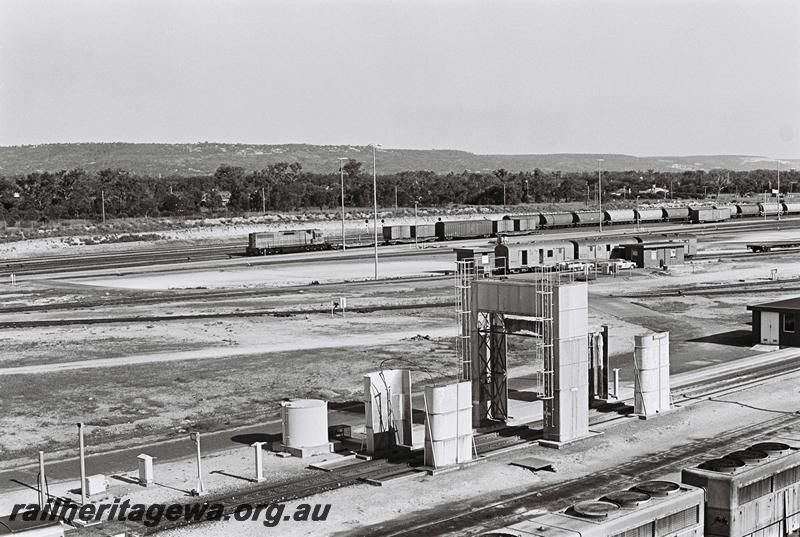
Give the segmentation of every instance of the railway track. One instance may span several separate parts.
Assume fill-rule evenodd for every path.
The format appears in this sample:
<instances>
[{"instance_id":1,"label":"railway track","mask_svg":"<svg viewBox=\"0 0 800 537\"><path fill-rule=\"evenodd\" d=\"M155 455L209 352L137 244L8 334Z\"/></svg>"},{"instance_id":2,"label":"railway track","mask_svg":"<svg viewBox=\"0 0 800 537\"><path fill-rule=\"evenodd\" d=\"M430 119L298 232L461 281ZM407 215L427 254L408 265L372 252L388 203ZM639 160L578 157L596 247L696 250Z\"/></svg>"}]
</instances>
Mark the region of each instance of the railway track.
<instances>
[{"instance_id":1,"label":"railway track","mask_svg":"<svg viewBox=\"0 0 800 537\"><path fill-rule=\"evenodd\" d=\"M783 413L776 417L753 425L737 428L709 439L691 442L676 448L657 452L605 470L590 473L567 481L548 485L486 504L479 498L422 513L415 517L415 523L393 520L355 531L353 535L417 536L460 535L474 535L523 520L531 509L561 508L567 499L590 493L595 496L621 488L632 480L644 480L659 477L706 458L715 450L731 450L732 446L749 444L754 439L782 428L800 423L800 414ZM256 504L282 503L357 484L375 482L383 479L416 474L421 461L419 452L409 459L392 461L383 459L356 462L312 475L275 484L256 485L244 491L206 496L195 502L223 504L226 514L232 513L237 505L245 503ZM789 359L780 363L729 372L710 379L687 383L673 390L673 396L688 404L741 390L800 369L796 361ZM476 454L483 457L533 443L538 437L537 422L526 426L510 427L475 435ZM143 534L153 534L193 523L182 519L150 528L128 521L125 529ZM610 416L594 411L589 424L595 426L629 418L623 413Z\"/></svg>"},{"instance_id":2,"label":"railway track","mask_svg":"<svg viewBox=\"0 0 800 537\"><path fill-rule=\"evenodd\" d=\"M241 241L204 246L184 246L133 251L81 255L45 256L0 262L0 278L6 278L12 273L19 276L78 272L88 270L134 268L158 264L173 265L203 261L224 260L242 256L246 245ZM796 226L800 219L788 219L780 223L775 221L757 222L731 222L720 224L681 224L667 225L660 223L636 226L626 224L610 226L606 232L608 236L643 233L689 233L700 236L712 234L727 234L761 230L778 230ZM592 233L588 228L565 228L540 230L533 235L519 236L512 240L529 240L539 236L550 238L561 234ZM357 240L362 242L348 244L348 249L372 247L374 243L371 236L358 235ZM284 259L279 262L288 263L296 262L308 263L308 258L298 259ZM338 248L340 240L331 235L331 242ZM437 249L423 250L417 254L425 255ZM326 259L324 255L315 257L314 262ZM262 258L253 258L253 263L261 263ZM400 255L413 255L414 252L404 252ZM283 258L279 255L266 258Z\"/></svg>"},{"instance_id":3,"label":"railway track","mask_svg":"<svg viewBox=\"0 0 800 537\"><path fill-rule=\"evenodd\" d=\"M422 514L413 525L403 521L394 520L353 531L351 535L363 535L396 537L457 535L461 536L476 535L525 520L532 510L565 508L570 499L590 493L594 497L630 486L631 481L654 479L709 457L709 453L718 450L730 451L735 445L746 445L766 434L800 423L800 415L783 415L750 426L740 427L716 436L712 439L689 442L678 447L660 451L608 469L591 473L564 482L547 485L491 503L481 503L481 499L435 509Z\"/></svg>"}]
</instances>

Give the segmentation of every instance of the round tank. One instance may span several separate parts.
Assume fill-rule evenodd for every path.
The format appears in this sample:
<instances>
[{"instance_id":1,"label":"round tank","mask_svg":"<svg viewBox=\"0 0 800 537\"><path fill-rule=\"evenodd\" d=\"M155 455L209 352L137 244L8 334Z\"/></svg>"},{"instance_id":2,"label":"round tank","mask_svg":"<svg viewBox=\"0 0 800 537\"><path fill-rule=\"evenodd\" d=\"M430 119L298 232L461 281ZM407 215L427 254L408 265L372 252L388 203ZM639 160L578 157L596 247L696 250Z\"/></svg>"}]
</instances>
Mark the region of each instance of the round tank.
<instances>
[{"instance_id":1,"label":"round tank","mask_svg":"<svg viewBox=\"0 0 800 537\"><path fill-rule=\"evenodd\" d=\"M635 336L635 349L634 353L635 365L635 413L643 415L651 415L670 408L669 351L668 338L660 335Z\"/></svg>"},{"instance_id":2,"label":"round tank","mask_svg":"<svg viewBox=\"0 0 800 537\"><path fill-rule=\"evenodd\" d=\"M294 399L281 403L281 412L283 427L283 444L288 447L298 448L323 446L328 443L328 422L327 401L311 399Z\"/></svg>"}]
</instances>

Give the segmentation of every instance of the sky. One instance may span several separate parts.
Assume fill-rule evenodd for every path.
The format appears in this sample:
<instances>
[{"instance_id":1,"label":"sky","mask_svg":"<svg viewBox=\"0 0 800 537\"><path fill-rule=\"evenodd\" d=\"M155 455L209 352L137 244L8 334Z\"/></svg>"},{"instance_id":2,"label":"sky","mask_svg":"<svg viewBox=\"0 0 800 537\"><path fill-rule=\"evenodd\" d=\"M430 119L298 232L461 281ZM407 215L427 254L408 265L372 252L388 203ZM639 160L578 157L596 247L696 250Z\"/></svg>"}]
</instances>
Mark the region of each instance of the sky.
<instances>
[{"instance_id":1,"label":"sky","mask_svg":"<svg viewBox=\"0 0 800 537\"><path fill-rule=\"evenodd\" d=\"M380 143L390 148L459 149L479 153L620 153L638 155L744 154L800 159L800 1L706 1L597 0L527 1L291 0L0 0L0 146L54 142L191 142L353 144Z\"/></svg>"}]
</instances>

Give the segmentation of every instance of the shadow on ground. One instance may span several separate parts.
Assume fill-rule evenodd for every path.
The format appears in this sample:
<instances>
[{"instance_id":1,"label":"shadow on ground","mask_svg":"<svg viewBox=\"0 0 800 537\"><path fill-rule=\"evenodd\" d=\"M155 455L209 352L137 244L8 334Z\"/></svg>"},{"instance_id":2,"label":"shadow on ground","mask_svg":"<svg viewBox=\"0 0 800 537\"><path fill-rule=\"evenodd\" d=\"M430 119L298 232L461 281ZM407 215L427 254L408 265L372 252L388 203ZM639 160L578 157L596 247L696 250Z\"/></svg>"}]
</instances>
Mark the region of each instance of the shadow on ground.
<instances>
[{"instance_id":1,"label":"shadow on ground","mask_svg":"<svg viewBox=\"0 0 800 537\"><path fill-rule=\"evenodd\" d=\"M697 343L708 343L731 346L744 347L752 347L752 332L747 330L733 330L687 340L690 342Z\"/></svg>"}]
</instances>

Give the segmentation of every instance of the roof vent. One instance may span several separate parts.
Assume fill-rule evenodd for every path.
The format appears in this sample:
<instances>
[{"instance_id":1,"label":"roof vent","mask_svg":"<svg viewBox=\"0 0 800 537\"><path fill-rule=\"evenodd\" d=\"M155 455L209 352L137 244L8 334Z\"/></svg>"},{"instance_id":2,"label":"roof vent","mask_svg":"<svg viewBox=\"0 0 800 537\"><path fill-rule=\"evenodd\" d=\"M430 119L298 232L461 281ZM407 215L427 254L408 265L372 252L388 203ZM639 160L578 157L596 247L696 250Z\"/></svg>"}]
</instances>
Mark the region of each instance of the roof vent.
<instances>
[{"instance_id":1,"label":"roof vent","mask_svg":"<svg viewBox=\"0 0 800 537\"><path fill-rule=\"evenodd\" d=\"M770 455L766 452L758 450L746 449L748 450L735 451L725 456L725 458L738 460L741 461L747 465L756 464L768 458Z\"/></svg>"},{"instance_id":2,"label":"roof vent","mask_svg":"<svg viewBox=\"0 0 800 537\"><path fill-rule=\"evenodd\" d=\"M619 506L613 503L605 501L585 501L575 504L572 508L573 512L582 517L598 519L605 518L611 513L619 510Z\"/></svg>"},{"instance_id":3,"label":"roof vent","mask_svg":"<svg viewBox=\"0 0 800 537\"><path fill-rule=\"evenodd\" d=\"M647 481L636 485L632 490L643 492L651 496L662 497L676 493L680 490L680 486L676 483L668 481L660 481L656 480L654 481Z\"/></svg>"},{"instance_id":4,"label":"roof vent","mask_svg":"<svg viewBox=\"0 0 800 537\"><path fill-rule=\"evenodd\" d=\"M605 501L613 503L623 508L635 508L651 500L651 496L649 494L642 492L629 490L627 491L620 491L609 494L601 498L601 501Z\"/></svg>"},{"instance_id":5,"label":"roof vent","mask_svg":"<svg viewBox=\"0 0 800 537\"><path fill-rule=\"evenodd\" d=\"M732 472L746 464L742 461L737 459L723 458L713 459L706 461L699 465L699 468L719 472Z\"/></svg>"},{"instance_id":6,"label":"roof vent","mask_svg":"<svg viewBox=\"0 0 800 537\"><path fill-rule=\"evenodd\" d=\"M789 445L783 443L773 442L761 442L763 443L758 443L748 448L748 451L761 451L766 453L769 455L776 455L781 454L791 449Z\"/></svg>"}]
</instances>

